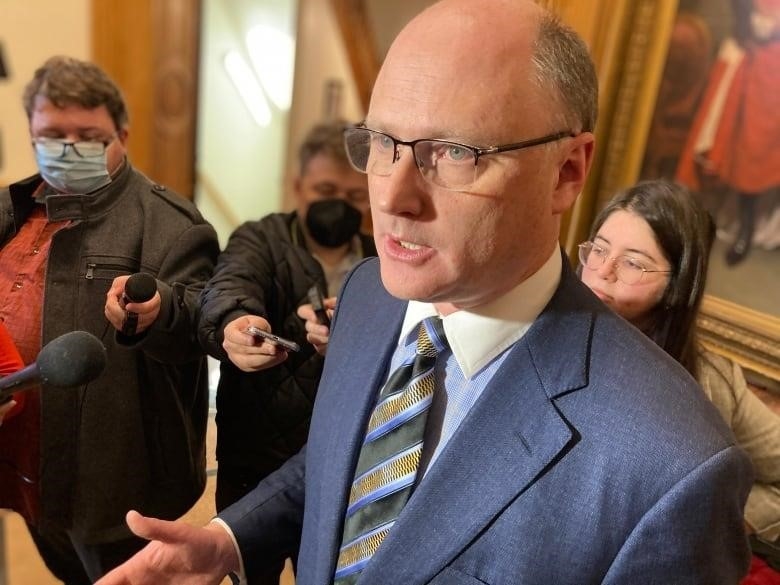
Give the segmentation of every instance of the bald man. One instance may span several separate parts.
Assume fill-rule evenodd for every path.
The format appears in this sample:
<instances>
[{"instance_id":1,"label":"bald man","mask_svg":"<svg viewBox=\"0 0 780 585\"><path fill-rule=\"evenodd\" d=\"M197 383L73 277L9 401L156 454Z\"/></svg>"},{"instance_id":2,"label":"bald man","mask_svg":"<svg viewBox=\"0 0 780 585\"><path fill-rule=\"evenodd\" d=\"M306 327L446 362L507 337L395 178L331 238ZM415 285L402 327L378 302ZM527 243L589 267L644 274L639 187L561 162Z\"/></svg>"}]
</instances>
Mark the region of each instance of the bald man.
<instances>
[{"instance_id":1,"label":"bald man","mask_svg":"<svg viewBox=\"0 0 780 585\"><path fill-rule=\"evenodd\" d=\"M516 0L444 0L417 16L395 39L377 79L365 123L344 133L352 166L367 174L378 261L365 261L351 273L341 293L306 449L204 529L129 514L128 521L135 533L155 541L100 584L215 583L232 571L251 581L269 562L299 550L297 582L302 585L548 584L735 584L747 568L748 554L741 513L751 481L751 467L713 408L683 369L589 293L572 273L558 245L561 218L580 193L592 161L597 100L596 73L580 38L530 1Z\"/></svg>"}]
</instances>

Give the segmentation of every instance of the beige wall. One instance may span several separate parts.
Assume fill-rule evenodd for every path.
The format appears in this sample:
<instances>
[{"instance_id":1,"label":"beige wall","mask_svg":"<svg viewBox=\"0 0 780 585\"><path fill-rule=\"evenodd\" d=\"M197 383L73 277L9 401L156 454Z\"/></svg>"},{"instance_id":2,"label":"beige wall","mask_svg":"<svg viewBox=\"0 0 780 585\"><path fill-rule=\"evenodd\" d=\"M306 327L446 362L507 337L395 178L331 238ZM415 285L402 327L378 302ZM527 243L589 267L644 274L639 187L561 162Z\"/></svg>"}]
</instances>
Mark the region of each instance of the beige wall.
<instances>
[{"instance_id":1,"label":"beige wall","mask_svg":"<svg viewBox=\"0 0 780 585\"><path fill-rule=\"evenodd\" d=\"M293 100L290 113L289 136L287 152L287 183L290 175L296 172L295 165L297 148L309 128L324 117L324 90L326 82L331 79L341 80L343 86L341 116L350 121L360 121L365 114L360 104L340 30L330 2L326 0L298 0L297 42ZM289 209L292 203L287 199L284 207Z\"/></svg>"},{"instance_id":2,"label":"beige wall","mask_svg":"<svg viewBox=\"0 0 780 585\"><path fill-rule=\"evenodd\" d=\"M21 103L23 88L40 64L53 54L65 54L79 58L88 58L90 53L90 0L0 0L0 42L10 78L0 81L0 185L4 185L37 172L29 140L27 121Z\"/></svg>"}]
</instances>

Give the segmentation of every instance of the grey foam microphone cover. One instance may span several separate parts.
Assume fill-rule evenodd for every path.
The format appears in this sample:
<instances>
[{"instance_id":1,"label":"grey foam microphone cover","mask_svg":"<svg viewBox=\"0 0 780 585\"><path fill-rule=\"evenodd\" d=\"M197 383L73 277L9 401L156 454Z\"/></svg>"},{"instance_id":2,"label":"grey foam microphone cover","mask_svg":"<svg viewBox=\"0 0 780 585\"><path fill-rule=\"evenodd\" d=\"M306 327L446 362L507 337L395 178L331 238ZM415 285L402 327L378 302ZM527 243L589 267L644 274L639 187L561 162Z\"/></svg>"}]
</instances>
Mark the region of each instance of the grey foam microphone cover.
<instances>
[{"instance_id":1,"label":"grey foam microphone cover","mask_svg":"<svg viewBox=\"0 0 780 585\"><path fill-rule=\"evenodd\" d=\"M85 331L74 331L62 335L54 339L43 347L36 361L42 382L52 385L62 387L78 386L89 382L97 378L104 369L106 364L106 351L100 340L93 335Z\"/></svg>"}]
</instances>

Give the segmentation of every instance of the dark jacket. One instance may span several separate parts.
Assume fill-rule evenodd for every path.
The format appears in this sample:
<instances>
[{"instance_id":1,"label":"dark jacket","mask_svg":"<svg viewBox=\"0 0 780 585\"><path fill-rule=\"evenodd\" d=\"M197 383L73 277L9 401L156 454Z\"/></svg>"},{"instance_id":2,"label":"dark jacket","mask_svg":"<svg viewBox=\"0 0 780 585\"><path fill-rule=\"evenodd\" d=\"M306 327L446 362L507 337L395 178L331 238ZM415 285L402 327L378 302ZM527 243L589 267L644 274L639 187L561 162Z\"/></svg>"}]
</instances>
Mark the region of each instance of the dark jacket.
<instances>
[{"instance_id":1,"label":"dark jacket","mask_svg":"<svg viewBox=\"0 0 780 585\"><path fill-rule=\"evenodd\" d=\"M92 195L52 195L46 201L49 220L71 220L70 225L54 234L47 263L42 321L42 345L71 330L85 330L100 338L107 350L107 367L95 381L73 390L42 388L40 496L41 500L40 530L45 530L48 525L70 529L87 542L105 542L129 536L123 515L131 508L148 515L172 518L180 516L198 499L205 485L205 436L208 402L205 360L195 334L198 294L211 274L219 249L215 232L190 202L157 185L127 165L106 188ZM155 275L163 302L156 323L140 335L118 342L117 333L104 317L106 294L115 277L142 271ZM16 234L35 204L31 196L42 180L37 175L0 191L0 241L5 243Z\"/></svg>"},{"instance_id":2,"label":"dark jacket","mask_svg":"<svg viewBox=\"0 0 780 585\"><path fill-rule=\"evenodd\" d=\"M327 291L323 269L305 247L304 238L295 214L270 214L258 221L246 222L235 230L220 257L214 274L202 294L199 336L206 351L221 361L221 372L217 395L217 456L220 465L238 466L265 475L276 469L303 446L306 441L313 403L324 360L306 340L305 324L296 314L297 307L308 302L307 291L315 283ZM289 352L289 358L280 365L254 373L242 372L230 362L222 347L224 326L242 315L258 315L268 320L274 333L295 341L301 346L301 352ZM362 236L363 255L376 255L373 239Z\"/></svg>"}]
</instances>

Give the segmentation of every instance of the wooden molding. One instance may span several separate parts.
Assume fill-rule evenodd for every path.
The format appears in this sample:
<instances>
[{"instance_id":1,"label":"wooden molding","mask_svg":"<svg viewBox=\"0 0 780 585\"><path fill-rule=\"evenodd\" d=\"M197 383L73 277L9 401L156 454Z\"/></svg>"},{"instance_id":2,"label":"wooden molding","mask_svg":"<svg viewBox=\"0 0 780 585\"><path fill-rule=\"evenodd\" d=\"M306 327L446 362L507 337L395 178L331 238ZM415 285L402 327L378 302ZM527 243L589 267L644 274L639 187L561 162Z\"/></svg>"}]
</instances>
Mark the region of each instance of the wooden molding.
<instances>
[{"instance_id":1,"label":"wooden molding","mask_svg":"<svg viewBox=\"0 0 780 585\"><path fill-rule=\"evenodd\" d=\"M165 185L186 197L192 198L194 189L198 75L198 60L201 0L166 0L162 2L126 2L122 0L92 0L92 21L93 59L120 85L129 110L130 124L129 152L132 163L154 181Z\"/></svg>"},{"instance_id":2,"label":"wooden molding","mask_svg":"<svg viewBox=\"0 0 780 585\"><path fill-rule=\"evenodd\" d=\"M780 319L722 299L708 295L704 299L698 323L701 340L707 347L732 359L746 369L757 373L763 377L780 382Z\"/></svg>"},{"instance_id":3,"label":"wooden molding","mask_svg":"<svg viewBox=\"0 0 780 585\"><path fill-rule=\"evenodd\" d=\"M368 110L372 88L380 67L382 59L377 53L377 46L375 34L370 23L363 0L331 0L331 4L335 13L348 56L360 100L364 111Z\"/></svg>"}]
</instances>

